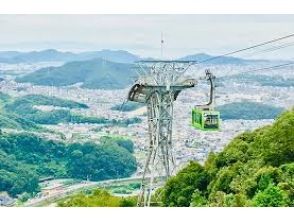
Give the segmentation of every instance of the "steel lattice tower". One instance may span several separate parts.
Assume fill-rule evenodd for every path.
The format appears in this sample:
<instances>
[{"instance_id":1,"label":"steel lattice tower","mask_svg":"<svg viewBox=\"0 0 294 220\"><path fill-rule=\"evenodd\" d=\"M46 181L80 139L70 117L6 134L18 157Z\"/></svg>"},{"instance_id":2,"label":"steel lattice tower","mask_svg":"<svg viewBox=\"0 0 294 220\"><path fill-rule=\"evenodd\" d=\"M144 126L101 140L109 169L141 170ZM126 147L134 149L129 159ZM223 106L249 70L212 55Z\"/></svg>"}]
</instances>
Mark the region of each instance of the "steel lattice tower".
<instances>
[{"instance_id":1,"label":"steel lattice tower","mask_svg":"<svg viewBox=\"0 0 294 220\"><path fill-rule=\"evenodd\" d=\"M147 104L149 143L148 154L144 168L141 186L141 191L138 198L138 206L150 206L152 192L156 186L154 184L154 178L163 176L166 179L173 174L175 163L173 155L172 140L173 110L173 103L179 94L183 89L190 88L195 86L195 80L191 79L184 79L183 75L194 62L190 61L177 61L153 60L151 61L140 61L139 64L141 71L140 77L136 84L133 85L128 95L128 100Z\"/></svg>"}]
</instances>

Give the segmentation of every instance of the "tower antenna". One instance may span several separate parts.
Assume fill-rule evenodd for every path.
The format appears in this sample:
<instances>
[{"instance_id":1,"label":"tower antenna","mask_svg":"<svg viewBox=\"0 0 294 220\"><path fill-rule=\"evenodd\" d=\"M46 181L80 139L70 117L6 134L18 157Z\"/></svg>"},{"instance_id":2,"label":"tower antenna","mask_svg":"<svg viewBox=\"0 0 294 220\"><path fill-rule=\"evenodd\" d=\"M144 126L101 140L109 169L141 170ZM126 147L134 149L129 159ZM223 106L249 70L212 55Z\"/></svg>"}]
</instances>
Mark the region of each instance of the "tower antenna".
<instances>
[{"instance_id":1,"label":"tower antenna","mask_svg":"<svg viewBox=\"0 0 294 220\"><path fill-rule=\"evenodd\" d=\"M164 43L163 34L161 31L161 59L163 59L163 45Z\"/></svg>"}]
</instances>

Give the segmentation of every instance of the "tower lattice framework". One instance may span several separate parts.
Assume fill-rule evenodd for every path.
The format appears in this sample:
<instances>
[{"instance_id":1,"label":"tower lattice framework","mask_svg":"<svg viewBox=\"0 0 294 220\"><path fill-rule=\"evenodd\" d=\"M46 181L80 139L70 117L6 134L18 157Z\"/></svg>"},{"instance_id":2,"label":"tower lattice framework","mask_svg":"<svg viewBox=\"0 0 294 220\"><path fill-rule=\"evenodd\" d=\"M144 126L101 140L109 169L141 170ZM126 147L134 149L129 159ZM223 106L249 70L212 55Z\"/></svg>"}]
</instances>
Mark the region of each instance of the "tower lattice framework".
<instances>
[{"instance_id":1,"label":"tower lattice framework","mask_svg":"<svg viewBox=\"0 0 294 220\"><path fill-rule=\"evenodd\" d=\"M147 104L148 129L149 139L148 153L142 176L141 189L138 198L138 206L150 206L152 193L156 187L155 178L158 177L162 177L166 179L172 175L175 167L175 161L173 155L172 135L173 117L173 103L177 98L179 94L183 89L190 88L195 86L195 80L191 79L185 79L184 74L193 63L190 61L173 61L154 60L150 61L140 61L139 64L142 72L139 79L136 84L133 85L128 96L128 100Z\"/></svg>"}]
</instances>

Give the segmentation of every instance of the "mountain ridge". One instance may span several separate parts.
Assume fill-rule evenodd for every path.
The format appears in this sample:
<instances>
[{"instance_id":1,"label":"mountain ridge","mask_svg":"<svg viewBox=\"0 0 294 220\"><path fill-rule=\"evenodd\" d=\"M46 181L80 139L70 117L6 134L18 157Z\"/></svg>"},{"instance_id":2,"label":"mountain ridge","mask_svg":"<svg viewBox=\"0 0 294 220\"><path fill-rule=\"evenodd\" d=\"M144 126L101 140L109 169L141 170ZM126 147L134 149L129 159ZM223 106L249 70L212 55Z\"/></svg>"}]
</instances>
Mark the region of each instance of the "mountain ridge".
<instances>
[{"instance_id":1,"label":"mountain ridge","mask_svg":"<svg viewBox=\"0 0 294 220\"><path fill-rule=\"evenodd\" d=\"M111 50L105 49L97 51L89 51L76 53L72 52L64 52L53 49L45 49L47 50L35 51L24 52L12 51L0 51L0 63L28 63L41 62L60 61L64 62L79 61L97 59L99 58L115 62L122 63L132 63L140 59L139 56L133 54L127 51L123 50Z\"/></svg>"},{"instance_id":2,"label":"mountain ridge","mask_svg":"<svg viewBox=\"0 0 294 220\"><path fill-rule=\"evenodd\" d=\"M26 75L16 78L16 82L27 82L38 85L69 86L78 83L83 83L82 87L94 89L122 89L132 84L137 77L137 75L134 69L134 61L140 57L133 57L132 62L117 62L113 61L115 59L103 59L106 57L111 57L114 51L104 50L105 57L103 58L98 58L87 60L80 60L67 62L63 65L58 67L50 67L42 68ZM198 60L200 62L214 57L210 55L202 53L193 55L191 55L177 59L180 60ZM220 59L216 64L227 63L239 64L241 65L251 61L247 61L240 58L229 57L225 57ZM129 54L122 50L120 58L121 61L125 55L124 61L128 60ZM91 58L95 52L84 52L84 57ZM56 50L51 50L46 52L48 53L57 54ZM1 52L0 57L1 59Z\"/></svg>"},{"instance_id":3,"label":"mountain ridge","mask_svg":"<svg viewBox=\"0 0 294 220\"><path fill-rule=\"evenodd\" d=\"M11 63L9 64L22 63L47 62L54 61L68 62L77 61L83 61L95 59L99 58L114 62L123 63L133 63L144 58L125 50L115 50L105 49L94 51L75 52L67 51L61 51L54 49L46 49L44 50L23 52L17 51L0 51L0 63ZM247 59L231 56L226 56L220 57L218 55L213 55L202 52L191 54L176 58L176 60L195 60L201 62L205 60L209 60L204 63L213 64L245 64L251 62L265 62L268 60L256 59ZM219 57L218 59L212 59L216 57ZM147 59L153 59L152 57Z\"/></svg>"}]
</instances>

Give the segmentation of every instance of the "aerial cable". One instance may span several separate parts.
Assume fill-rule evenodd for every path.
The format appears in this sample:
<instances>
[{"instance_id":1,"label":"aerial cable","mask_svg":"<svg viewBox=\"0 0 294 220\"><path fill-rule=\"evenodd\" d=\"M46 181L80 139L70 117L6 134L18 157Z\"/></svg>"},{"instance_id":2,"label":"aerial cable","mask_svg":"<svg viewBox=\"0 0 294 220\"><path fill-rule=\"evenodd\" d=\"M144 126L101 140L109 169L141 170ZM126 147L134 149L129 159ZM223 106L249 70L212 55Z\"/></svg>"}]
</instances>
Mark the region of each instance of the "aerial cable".
<instances>
[{"instance_id":1,"label":"aerial cable","mask_svg":"<svg viewBox=\"0 0 294 220\"><path fill-rule=\"evenodd\" d=\"M289 38L294 37L294 34L290 34L290 35L285 36L268 41L261 43L245 48L234 51L221 55L206 59L196 63L194 64L199 64L207 62L221 58L225 56L226 56L234 54L245 51L249 50L266 45L271 44L275 42L276 42Z\"/></svg>"},{"instance_id":2,"label":"aerial cable","mask_svg":"<svg viewBox=\"0 0 294 220\"><path fill-rule=\"evenodd\" d=\"M279 45L275 46L261 50L253 52L244 56L249 57L256 55L258 55L264 53L271 52L285 48L292 46L294 46L294 42L290 42L290 43L283 44L278 46Z\"/></svg>"},{"instance_id":3,"label":"aerial cable","mask_svg":"<svg viewBox=\"0 0 294 220\"><path fill-rule=\"evenodd\" d=\"M289 62L291 63L287 63L278 65L272 66L261 68L249 70L241 72L236 73L238 74L242 74L254 72L265 70L278 69L284 67L286 67L294 65L294 62Z\"/></svg>"}]
</instances>

